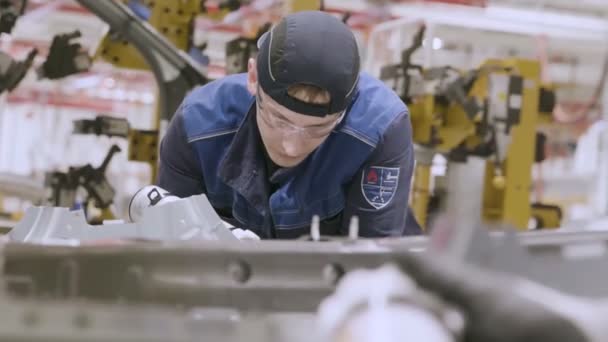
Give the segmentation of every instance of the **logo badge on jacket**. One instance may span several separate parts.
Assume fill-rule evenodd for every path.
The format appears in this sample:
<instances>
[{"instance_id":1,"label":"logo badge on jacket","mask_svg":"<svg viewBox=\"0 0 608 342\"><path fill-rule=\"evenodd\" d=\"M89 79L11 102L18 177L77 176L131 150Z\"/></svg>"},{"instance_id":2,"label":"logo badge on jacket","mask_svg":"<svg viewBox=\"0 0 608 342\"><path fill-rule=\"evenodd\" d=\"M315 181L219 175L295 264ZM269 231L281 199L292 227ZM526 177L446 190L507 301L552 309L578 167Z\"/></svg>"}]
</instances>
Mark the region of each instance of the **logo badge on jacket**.
<instances>
[{"instance_id":1,"label":"logo badge on jacket","mask_svg":"<svg viewBox=\"0 0 608 342\"><path fill-rule=\"evenodd\" d=\"M376 209L380 209L388 205L392 200L397 189L400 169L398 168L394 168L373 166L367 168L363 173L361 184L361 189L364 197L368 203Z\"/></svg>"}]
</instances>

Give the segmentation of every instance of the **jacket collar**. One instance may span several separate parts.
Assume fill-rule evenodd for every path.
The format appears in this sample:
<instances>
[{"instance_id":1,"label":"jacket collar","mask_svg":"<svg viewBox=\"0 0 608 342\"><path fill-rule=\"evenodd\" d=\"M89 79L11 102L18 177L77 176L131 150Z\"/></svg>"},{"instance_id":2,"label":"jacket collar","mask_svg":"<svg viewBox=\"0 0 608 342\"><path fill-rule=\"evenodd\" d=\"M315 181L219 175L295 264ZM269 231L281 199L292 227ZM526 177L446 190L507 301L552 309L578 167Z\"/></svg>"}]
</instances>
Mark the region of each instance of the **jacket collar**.
<instances>
[{"instance_id":1,"label":"jacket collar","mask_svg":"<svg viewBox=\"0 0 608 342\"><path fill-rule=\"evenodd\" d=\"M270 187L266 170L264 159L264 153L262 149L261 139L256 121L256 107L254 102L251 106L234 137L223 160L222 161L219 168L219 176L222 181L244 197L252 207L262 214L266 213L268 207Z\"/></svg>"}]
</instances>

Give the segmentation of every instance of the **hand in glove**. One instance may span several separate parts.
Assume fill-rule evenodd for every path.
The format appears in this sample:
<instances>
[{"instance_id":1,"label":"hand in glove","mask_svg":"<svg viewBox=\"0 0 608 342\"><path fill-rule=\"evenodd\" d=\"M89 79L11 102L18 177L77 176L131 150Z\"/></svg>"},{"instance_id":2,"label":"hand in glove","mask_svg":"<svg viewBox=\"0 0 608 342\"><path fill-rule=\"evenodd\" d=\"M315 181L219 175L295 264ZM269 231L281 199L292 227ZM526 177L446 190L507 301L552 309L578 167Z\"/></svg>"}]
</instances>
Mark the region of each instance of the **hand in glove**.
<instances>
[{"instance_id":1,"label":"hand in glove","mask_svg":"<svg viewBox=\"0 0 608 342\"><path fill-rule=\"evenodd\" d=\"M464 335L467 342L483 342L487 341L498 342L550 341L591 342L608 341L608 330L605 326L608 321L605 305L593 303L589 300L566 295L527 280L490 272L442 259L431 259L427 256L411 255L400 262L403 270L423 288L438 295L448 302L462 310L465 315L467 322Z\"/></svg>"},{"instance_id":2,"label":"hand in glove","mask_svg":"<svg viewBox=\"0 0 608 342\"><path fill-rule=\"evenodd\" d=\"M233 234L234 235L240 240L260 240L260 237L256 235L256 234L249 230L244 230L240 228L236 228L231 230Z\"/></svg>"},{"instance_id":3,"label":"hand in glove","mask_svg":"<svg viewBox=\"0 0 608 342\"><path fill-rule=\"evenodd\" d=\"M222 223L223 221L225 227L231 230L232 234L240 240L261 240L259 239L261 238L251 231L245 229L245 230L240 228L236 228L231 224L227 222L222 220Z\"/></svg>"}]
</instances>

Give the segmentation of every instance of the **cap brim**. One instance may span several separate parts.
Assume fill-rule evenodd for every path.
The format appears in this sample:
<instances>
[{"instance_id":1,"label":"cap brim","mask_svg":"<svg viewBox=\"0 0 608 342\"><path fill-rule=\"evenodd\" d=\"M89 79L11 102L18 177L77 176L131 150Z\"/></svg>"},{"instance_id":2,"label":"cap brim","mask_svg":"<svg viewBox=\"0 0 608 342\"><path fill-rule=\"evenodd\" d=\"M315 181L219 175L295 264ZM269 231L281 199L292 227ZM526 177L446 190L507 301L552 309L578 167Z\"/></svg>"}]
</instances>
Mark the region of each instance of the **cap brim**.
<instances>
[{"instance_id":1,"label":"cap brim","mask_svg":"<svg viewBox=\"0 0 608 342\"><path fill-rule=\"evenodd\" d=\"M262 35L258 40L257 42L257 46L258 50L259 50L266 39L268 38L271 31L272 30L269 30L263 34Z\"/></svg>"}]
</instances>

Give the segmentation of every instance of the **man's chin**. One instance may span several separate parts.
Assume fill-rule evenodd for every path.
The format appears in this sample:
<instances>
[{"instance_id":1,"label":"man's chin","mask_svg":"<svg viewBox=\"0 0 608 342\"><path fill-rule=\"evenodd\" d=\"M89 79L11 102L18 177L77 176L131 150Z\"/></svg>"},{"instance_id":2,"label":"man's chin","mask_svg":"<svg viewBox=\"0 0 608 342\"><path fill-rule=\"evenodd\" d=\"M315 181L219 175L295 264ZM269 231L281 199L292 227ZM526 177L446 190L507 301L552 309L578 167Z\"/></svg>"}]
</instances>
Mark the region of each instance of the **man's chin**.
<instances>
[{"instance_id":1,"label":"man's chin","mask_svg":"<svg viewBox=\"0 0 608 342\"><path fill-rule=\"evenodd\" d=\"M274 163L278 166L284 168L289 168L297 166L300 163L306 158L304 157L295 157L283 156L279 154L270 155L271 158Z\"/></svg>"}]
</instances>

